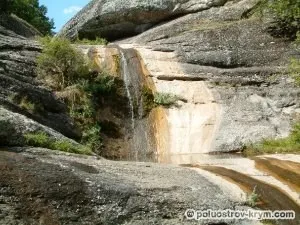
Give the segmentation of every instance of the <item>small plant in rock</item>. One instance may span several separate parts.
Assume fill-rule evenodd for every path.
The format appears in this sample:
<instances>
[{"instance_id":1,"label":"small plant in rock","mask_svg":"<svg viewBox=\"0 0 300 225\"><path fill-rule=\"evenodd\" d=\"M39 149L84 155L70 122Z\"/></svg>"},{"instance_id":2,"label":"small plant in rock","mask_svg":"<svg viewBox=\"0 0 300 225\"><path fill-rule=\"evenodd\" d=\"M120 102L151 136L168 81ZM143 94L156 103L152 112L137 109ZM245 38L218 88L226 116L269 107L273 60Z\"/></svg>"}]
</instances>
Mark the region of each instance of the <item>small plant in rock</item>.
<instances>
[{"instance_id":1,"label":"small plant in rock","mask_svg":"<svg viewBox=\"0 0 300 225\"><path fill-rule=\"evenodd\" d=\"M19 105L19 107L26 110L27 111L32 113L36 111L36 107L34 103L29 100L28 99L27 97L23 97L20 102Z\"/></svg>"},{"instance_id":2,"label":"small plant in rock","mask_svg":"<svg viewBox=\"0 0 300 225\"><path fill-rule=\"evenodd\" d=\"M45 132L39 131L41 132L37 132L27 133L23 135L25 141L29 146L46 148L54 150L58 150L60 151L73 153L80 154L87 154L87 155L91 154L91 149L87 147L79 145L74 144L67 140L56 140L52 138L47 134Z\"/></svg>"},{"instance_id":3,"label":"small plant in rock","mask_svg":"<svg viewBox=\"0 0 300 225\"><path fill-rule=\"evenodd\" d=\"M77 38L73 43L75 44L84 45L107 45L108 43L108 41L106 39L98 37L94 38L96 39L85 39L87 38L81 39Z\"/></svg>"},{"instance_id":4,"label":"small plant in rock","mask_svg":"<svg viewBox=\"0 0 300 225\"><path fill-rule=\"evenodd\" d=\"M179 99L179 97L173 94L169 93L159 93L159 92L154 94L154 103L158 105L162 105L168 107L173 106L171 105L176 105L176 104Z\"/></svg>"},{"instance_id":5,"label":"small plant in rock","mask_svg":"<svg viewBox=\"0 0 300 225\"><path fill-rule=\"evenodd\" d=\"M36 132L34 133L28 133L24 134L25 141L28 145L36 147L42 147L47 148L48 146L49 148L50 142L48 135L44 132Z\"/></svg>"},{"instance_id":6,"label":"small plant in rock","mask_svg":"<svg viewBox=\"0 0 300 225\"><path fill-rule=\"evenodd\" d=\"M101 150L102 144L100 136L101 127L97 124L92 126L91 126L84 131L83 136L83 142L92 149L98 150L99 152L100 148Z\"/></svg>"},{"instance_id":7,"label":"small plant in rock","mask_svg":"<svg viewBox=\"0 0 300 225\"><path fill-rule=\"evenodd\" d=\"M290 74L294 79L297 85L300 86L300 58L298 57L299 58L293 57L295 58L291 58L291 61L289 67L289 72ZM295 42L294 43L295 46L298 50L300 53L300 32L297 33L297 38Z\"/></svg>"},{"instance_id":8,"label":"small plant in rock","mask_svg":"<svg viewBox=\"0 0 300 225\"><path fill-rule=\"evenodd\" d=\"M108 94L112 92L116 91L116 86L115 77L114 77L103 72L101 73L99 73L97 77L93 80L93 82L88 83L85 85L85 89L88 93L89 92L94 95L103 94Z\"/></svg>"},{"instance_id":9,"label":"small plant in rock","mask_svg":"<svg viewBox=\"0 0 300 225\"><path fill-rule=\"evenodd\" d=\"M148 114L152 109L156 107L156 105L154 101L154 95L151 89L145 86L142 89L142 100L143 110L145 114Z\"/></svg>"},{"instance_id":10,"label":"small plant in rock","mask_svg":"<svg viewBox=\"0 0 300 225\"><path fill-rule=\"evenodd\" d=\"M251 194L249 195L248 195L246 204L251 207L253 207L257 206L259 200L259 196L256 192L256 186L255 186Z\"/></svg>"},{"instance_id":11,"label":"small plant in rock","mask_svg":"<svg viewBox=\"0 0 300 225\"><path fill-rule=\"evenodd\" d=\"M263 154L287 153L299 153L300 149L300 124L296 123L293 128L291 133L288 137L284 138L274 139L266 139L256 144L251 144L247 146L245 146L243 150L243 154L246 156L251 156Z\"/></svg>"}]
</instances>

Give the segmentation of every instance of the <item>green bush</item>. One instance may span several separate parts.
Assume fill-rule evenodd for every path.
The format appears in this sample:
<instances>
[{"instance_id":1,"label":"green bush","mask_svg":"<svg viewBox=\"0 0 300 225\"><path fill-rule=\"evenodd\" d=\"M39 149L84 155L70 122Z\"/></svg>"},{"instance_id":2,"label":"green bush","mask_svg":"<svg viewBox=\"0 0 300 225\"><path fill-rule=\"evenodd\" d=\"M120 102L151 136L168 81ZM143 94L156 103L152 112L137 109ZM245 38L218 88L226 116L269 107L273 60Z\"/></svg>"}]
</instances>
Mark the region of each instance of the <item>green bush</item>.
<instances>
[{"instance_id":1,"label":"green bush","mask_svg":"<svg viewBox=\"0 0 300 225\"><path fill-rule=\"evenodd\" d=\"M298 0L274 0L272 1L268 1L268 5L275 17L276 21L276 23L274 27L272 27L272 32L274 35L281 36L290 37L288 38L294 39L296 38L296 34L300 29L300 1Z\"/></svg>"},{"instance_id":2,"label":"green bush","mask_svg":"<svg viewBox=\"0 0 300 225\"><path fill-rule=\"evenodd\" d=\"M100 135L100 128L97 124L96 111L98 96L109 94L117 90L117 86L115 78L103 72L99 73L95 71L92 71L92 63L88 61L80 51L73 47L68 40L60 38L52 38L46 37L41 39L41 41L44 46L43 52L38 59L38 76L43 79L46 84L54 90L57 97L64 101L68 106L69 110L69 114L83 133L81 143L86 145L94 151L99 151L102 146ZM59 148L65 151L71 147L64 143L56 143L55 148Z\"/></svg>"},{"instance_id":3,"label":"green bush","mask_svg":"<svg viewBox=\"0 0 300 225\"><path fill-rule=\"evenodd\" d=\"M39 147L66 152L81 154L86 154L88 155L92 153L90 149L89 148L84 146L76 145L66 140L56 140L51 138L44 132L33 132L35 133L30 133L24 134L25 142L29 145L35 147Z\"/></svg>"},{"instance_id":4,"label":"green bush","mask_svg":"<svg viewBox=\"0 0 300 225\"><path fill-rule=\"evenodd\" d=\"M177 105L176 104L179 99L179 97L173 94L167 93L155 93L154 96L154 103L158 105L161 105L169 107L173 105Z\"/></svg>"},{"instance_id":5,"label":"green bush","mask_svg":"<svg viewBox=\"0 0 300 225\"><path fill-rule=\"evenodd\" d=\"M54 38L46 37L40 39L40 40L44 47L42 52L37 60L37 68L38 76L43 79L48 86L55 90L62 90L68 86L78 83L79 80L88 76L90 72L89 69L89 62L85 58L82 52L81 52L72 46L69 40L62 38Z\"/></svg>"},{"instance_id":6,"label":"green bush","mask_svg":"<svg viewBox=\"0 0 300 225\"><path fill-rule=\"evenodd\" d=\"M113 92L116 91L116 86L115 77L109 75L105 73L99 73L98 75L92 82L86 83L85 87L85 91L86 91L94 95L103 94L108 94Z\"/></svg>"},{"instance_id":7,"label":"green bush","mask_svg":"<svg viewBox=\"0 0 300 225\"><path fill-rule=\"evenodd\" d=\"M90 126L88 129L86 129L83 134L83 139L84 143L92 149L101 149L102 145L100 134L101 128L98 124Z\"/></svg>"}]
</instances>

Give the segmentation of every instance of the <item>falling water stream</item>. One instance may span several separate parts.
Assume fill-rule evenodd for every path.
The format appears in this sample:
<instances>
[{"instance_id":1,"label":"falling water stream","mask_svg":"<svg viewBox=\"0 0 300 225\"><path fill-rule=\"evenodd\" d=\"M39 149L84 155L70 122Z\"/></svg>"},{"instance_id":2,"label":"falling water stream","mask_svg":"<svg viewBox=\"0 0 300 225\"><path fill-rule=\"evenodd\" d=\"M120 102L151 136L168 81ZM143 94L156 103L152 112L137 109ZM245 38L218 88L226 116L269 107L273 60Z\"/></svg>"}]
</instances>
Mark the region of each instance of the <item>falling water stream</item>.
<instances>
[{"instance_id":1,"label":"falling water stream","mask_svg":"<svg viewBox=\"0 0 300 225\"><path fill-rule=\"evenodd\" d=\"M129 106L130 110L131 122L132 130L134 130L135 125L134 114L133 99L131 95L129 87L130 83L129 76L130 76L128 67L128 63L125 56L124 52L121 49L121 56L122 70L122 74L125 86L126 92L126 94L128 98Z\"/></svg>"}]
</instances>

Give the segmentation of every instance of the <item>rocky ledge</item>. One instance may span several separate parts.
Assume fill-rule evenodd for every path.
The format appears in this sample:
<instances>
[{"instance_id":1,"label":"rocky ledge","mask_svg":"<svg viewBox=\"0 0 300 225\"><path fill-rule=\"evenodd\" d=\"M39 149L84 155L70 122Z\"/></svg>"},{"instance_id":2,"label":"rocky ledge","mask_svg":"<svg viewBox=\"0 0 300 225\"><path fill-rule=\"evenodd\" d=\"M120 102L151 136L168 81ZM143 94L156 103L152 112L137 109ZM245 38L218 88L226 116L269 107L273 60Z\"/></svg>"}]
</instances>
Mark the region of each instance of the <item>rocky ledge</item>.
<instances>
[{"instance_id":1,"label":"rocky ledge","mask_svg":"<svg viewBox=\"0 0 300 225\"><path fill-rule=\"evenodd\" d=\"M0 15L0 106L0 146L10 145L17 146L24 144L22 136L25 132L44 131L52 136L61 138L65 136L76 139L80 136L80 132L75 127L73 123L67 115L67 108L62 102L55 97L54 93L46 89L37 81L35 72L36 64L36 58L41 51L41 46L34 40L27 39L23 36L21 36L5 26L8 26L7 21L12 19L6 15ZM19 27L23 27L22 33L31 33L26 31L27 27L22 25L22 21L14 20L15 23L19 23Z\"/></svg>"},{"instance_id":2,"label":"rocky ledge","mask_svg":"<svg viewBox=\"0 0 300 225\"><path fill-rule=\"evenodd\" d=\"M147 1L131 0L115 0L111 1L105 0L93 0L73 18L69 21L59 33L58 36L65 36L71 39L82 38L95 38L99 36L106 38L109 40L114 40L128 36L132 36L143 32L158 23L183 15L204 10L213 7L222 5L228 0L170 0L166 1L156 0Z\"/></svg>"}]
</instances>

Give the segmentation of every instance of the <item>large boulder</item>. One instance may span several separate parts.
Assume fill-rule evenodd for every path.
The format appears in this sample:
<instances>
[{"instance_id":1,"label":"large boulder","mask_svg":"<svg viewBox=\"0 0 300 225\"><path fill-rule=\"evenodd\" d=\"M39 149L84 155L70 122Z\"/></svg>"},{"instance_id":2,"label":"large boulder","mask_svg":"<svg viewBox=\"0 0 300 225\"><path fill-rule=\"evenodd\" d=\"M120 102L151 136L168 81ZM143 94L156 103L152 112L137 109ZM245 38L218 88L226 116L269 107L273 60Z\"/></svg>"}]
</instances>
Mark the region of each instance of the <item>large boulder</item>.
<instances>
[{"instance_id":1,"label":"large boulder","mask_svg":"<svg viewBox=\"0 0 300 225\"><path fill-rule=\"evenodd\" d=\"M30 24L24 20L13 14L11 15L6 14L2 13L2 15L0 12L0 25L9 29L17 34L27 38L33 38L37 36L41 36L42 34L34 27Z\"/></svg>"},{"instance_id":2,"label":"large boulder","mask_svg":"<svg viewBox=\"0 0 300 225\"><path fill-rule=\"evenodd\" d=\"M42 49L40 45L36 41L27 39L11 30L6 27L5 23L1 23L0 28L0 102L1 112L5 110L5 115L10 114L10 117L22 120L32 120L39 124L50 128L71 138L80 138L80 133L75 127L72 121L67 114L67 108L62 101L58 100L54 93L48 90L41 85L36 78L35 68L36 66L36 58ZM19 144L19 141L15 142L12 135L7 131L7 139L0 138L0 145L8 144L13 145ZM4 13L0 17L0 21L5 21L10 20ZM1 122L5 122L4 115L1 114ZM20 114L25 117L14 117ZM21 23L19 27L23 27ZM16 24L19 21L15 20ZM11 137L11 140L7 140Z\"/></svg>"},{"instance_id":3,"label":"large boulder","mask_svg":"<svg viewBox=\"0 0 300 225\"><path fill-rule=\"evenodd\" d=\"M177 16L200 11L216 6L222 5L228 0L153 0L149 1L139 0L93 0L73 18L65 25L58 35L67 37L71 39L82 38L93 38L100 36L112 40L138 34L148 29L154 25L163 21L172 19Z\"/></svg>"}]
</instances>

